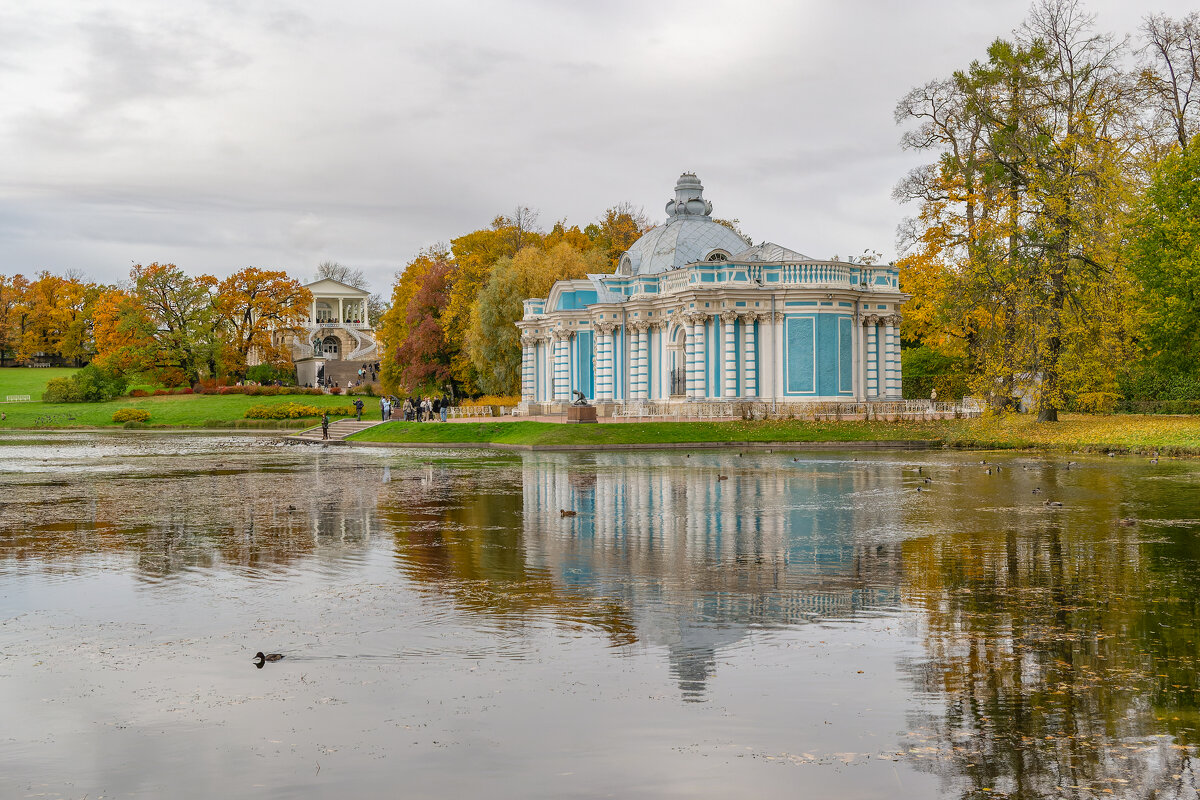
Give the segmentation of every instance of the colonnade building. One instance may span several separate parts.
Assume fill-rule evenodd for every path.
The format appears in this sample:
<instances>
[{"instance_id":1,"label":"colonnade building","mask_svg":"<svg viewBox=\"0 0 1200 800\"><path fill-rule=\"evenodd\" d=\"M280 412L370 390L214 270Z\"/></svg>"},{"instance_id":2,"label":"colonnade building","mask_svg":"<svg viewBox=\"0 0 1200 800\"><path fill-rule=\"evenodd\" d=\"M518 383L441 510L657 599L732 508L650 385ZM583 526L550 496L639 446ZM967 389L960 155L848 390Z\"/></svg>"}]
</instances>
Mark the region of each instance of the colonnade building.
<instances>
[{"instance_id":1,"label":"colonnade building","mask_svg":"<svg viewBox=\"0 0 1200 800\"><path fill-rule=\"evenodd\" d=\"M901 292L896 267L817 259L769 242L751 246L731 229L711 218L712 207L697 176L686 172L678 179L666 222L645 233L621 256L616 272L554 283L547 298L526 299L521 321L523 413L554 413L573 400L576 390L609 414L616 406L649 402L675 404L720 401L795 403L818 401L864 402L901 399L899 308L910 297Z\"/></svg>"}]
</instances>

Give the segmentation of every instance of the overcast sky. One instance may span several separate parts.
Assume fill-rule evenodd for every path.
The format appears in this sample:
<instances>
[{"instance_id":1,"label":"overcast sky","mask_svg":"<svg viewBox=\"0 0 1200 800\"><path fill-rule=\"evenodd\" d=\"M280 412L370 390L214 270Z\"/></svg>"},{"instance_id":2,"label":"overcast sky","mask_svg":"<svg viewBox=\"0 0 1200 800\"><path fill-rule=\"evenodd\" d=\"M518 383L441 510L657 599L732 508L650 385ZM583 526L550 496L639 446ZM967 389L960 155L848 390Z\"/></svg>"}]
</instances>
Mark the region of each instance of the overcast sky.
<instances>
[{"instance_id":1,"label":"overcast sky","mask_svg":"<svg viewBox=\"0 0 1200 800\"><path fill-rule=\"evenodd\" d=\"M245 266L280 268L305 279L323 259L363 268L379 292L419 249L478 228L519 204L537 208L546 227L561 218L583 226L614 204L629 200L658 222L680 171L698 172L717 216L740 219L746 233L822 258L874 249L893 259L896 225L909 210L891 200L891 187L922 155L902 152L892 114L896 101L911 87L965 66L1025 19L1028 0L907 0L903 2L666 2L243 2L239 0L41 0L3 5L0 28L0 274L77 270L104 283L123 279L132 263L173 262L192 273L225 274ZM1177 0L1091 0L1100 29L1132 34L1149 10L1183 16L1195 5Z\"/></svg>"}]
</instances>

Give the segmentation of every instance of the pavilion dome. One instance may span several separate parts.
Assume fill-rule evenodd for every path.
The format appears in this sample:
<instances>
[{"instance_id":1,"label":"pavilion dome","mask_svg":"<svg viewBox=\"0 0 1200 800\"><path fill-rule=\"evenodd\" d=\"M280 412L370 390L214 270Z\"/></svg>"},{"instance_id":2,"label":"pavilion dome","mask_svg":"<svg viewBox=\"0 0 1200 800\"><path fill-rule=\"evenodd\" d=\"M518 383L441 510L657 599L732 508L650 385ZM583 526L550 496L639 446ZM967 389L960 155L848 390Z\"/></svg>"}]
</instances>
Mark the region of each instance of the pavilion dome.
<instances>
[{"instance_id":1,"label":"pavilion dome","mask_svg":"<svg viewBox=\"0 0 1200 800\"><path fill-rule=\"evenodd\" d=\"M747 243L730 229L711 219L712 203L703 198L703 187L695 173L682 173L675 188L675 197L666 204L668 220L641 236L622 256L619 262L617 272L624 275L655 274L696 262L708 260L725 260L747 249Z\"/></svg>"}]
</instances>

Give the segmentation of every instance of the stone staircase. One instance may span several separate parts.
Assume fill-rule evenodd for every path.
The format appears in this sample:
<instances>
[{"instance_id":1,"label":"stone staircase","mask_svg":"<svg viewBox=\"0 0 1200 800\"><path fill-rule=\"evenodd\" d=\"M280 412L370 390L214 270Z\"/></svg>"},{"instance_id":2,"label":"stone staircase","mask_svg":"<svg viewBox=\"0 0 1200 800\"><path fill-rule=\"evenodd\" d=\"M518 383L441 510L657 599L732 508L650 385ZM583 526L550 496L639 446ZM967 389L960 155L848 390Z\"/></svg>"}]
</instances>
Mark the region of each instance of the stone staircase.
<instances>
[{"instance_id":1,"label":"stone staircase","mask_svg":"<svg viewBox=\"0 0 1200 800\"><path fill-rule=\"evenodd\" d=\"M342 418L331 422L329 429L329 441L341 441L352 434L383 423L379 419L372 421L365 419L360 422L352 418ZM289 436L288 439L306 441L323 441L321 427L317 426ZM368 410L364 409L364 416Z\"/></svg>"}]
</instances>

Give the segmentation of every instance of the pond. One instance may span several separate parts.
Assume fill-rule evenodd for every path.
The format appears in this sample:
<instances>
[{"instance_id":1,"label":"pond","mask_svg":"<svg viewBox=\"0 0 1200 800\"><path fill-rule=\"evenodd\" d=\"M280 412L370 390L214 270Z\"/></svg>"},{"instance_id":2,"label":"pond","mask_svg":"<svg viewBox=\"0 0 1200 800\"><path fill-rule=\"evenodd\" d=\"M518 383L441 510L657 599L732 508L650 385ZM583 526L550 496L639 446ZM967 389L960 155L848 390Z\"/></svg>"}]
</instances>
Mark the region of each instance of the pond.
<instances>
[{"instance_id":1,"label":"pond","mask_svg":"<svg viewBox=\"0 0 1200 800\"><path fill-rule=\"evenodd\" d=\"M0 797L686 797L783 796L996 797L1195 796L1200 693L1200 464L1180 460L951 452L654 451L574 454L289 445L269 437L127 433L6 434L0 448ZM259 669L251 659L258 650L285 656Z\"/></svg>"}]
</instances>

